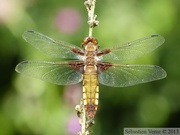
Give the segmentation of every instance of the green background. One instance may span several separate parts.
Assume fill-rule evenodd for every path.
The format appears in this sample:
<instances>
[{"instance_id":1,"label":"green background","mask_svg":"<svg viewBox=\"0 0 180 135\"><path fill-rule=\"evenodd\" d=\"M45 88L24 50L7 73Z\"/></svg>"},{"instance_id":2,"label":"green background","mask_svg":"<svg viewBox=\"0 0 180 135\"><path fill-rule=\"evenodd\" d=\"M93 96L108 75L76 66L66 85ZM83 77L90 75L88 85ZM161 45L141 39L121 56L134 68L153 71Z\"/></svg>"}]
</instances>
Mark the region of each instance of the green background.
<instances>
[{"instance_id":1,"label":"green background","mask_svg":"<svg viewBox=\"0 0 180 135\"><path fill-rule=\"evenodd\" d=\"M55 39L62 40L80 46L83 39L88 35L87 12L83 1L67 0L1 0L0 3L0 135L75 135L79 128L78 122L74 108L79 102L82 92L81 84L70 86L59 86L43 82L39 80L22 76L14 71L15 66L20 62L24 60L54 60L35 49L23 40L21 36L25 30L35 30ZM95 118L96 123L93 127L91 133L97 135L118 135L123 134L123 127L180 127L180 41L180 0L133 0L129 1L123 0L97 0L95 13L97 14L100 22L99 26L94 29L93 34L99 41L101 47L109 46L130 41L153 34L159 34L165 37L165 43L155 51L138 59L131 63L159 65L166 70L168 75L165 79L157 81L125 88L113 88L100 85L100 95L98 112ZM57 20L59 16L64 18Z\"/></svg>"}]
</instances>

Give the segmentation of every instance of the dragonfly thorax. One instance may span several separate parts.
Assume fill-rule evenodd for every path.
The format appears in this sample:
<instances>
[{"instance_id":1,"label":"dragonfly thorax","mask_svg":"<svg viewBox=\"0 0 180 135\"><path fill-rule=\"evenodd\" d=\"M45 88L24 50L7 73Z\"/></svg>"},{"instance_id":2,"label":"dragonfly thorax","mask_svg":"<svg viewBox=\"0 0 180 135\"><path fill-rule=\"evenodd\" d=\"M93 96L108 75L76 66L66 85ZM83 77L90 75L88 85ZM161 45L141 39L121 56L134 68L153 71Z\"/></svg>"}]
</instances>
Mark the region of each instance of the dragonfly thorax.
<instances>
[{"instance_id":1,"label":"dragonfly thorax","mask_svg":"<svg viewBox=\"0 0 180 135\"><path fill-rule=\"evenodd\" d=\"M96 57L98 56L96 56L98 48L99 48L97 39L93 37L86 37L83 41L82 46L84 50L84 61L85 65L96 65L97 63L97 59Z\"/></svg>"},{"instance_id":2,"label":"dragonfly thorax","mask_svg":"<svg viewBox=\"0 0 180 135\"><path fill-rule=\"evenodd\" d=\"M84 53L85 57L84 55L85 60L84 58L85 65L96 65L97 63L97 57L96 59L97 55L96 57L96 51L85 51L85 55Z\"/></svg>"}]
</instances>

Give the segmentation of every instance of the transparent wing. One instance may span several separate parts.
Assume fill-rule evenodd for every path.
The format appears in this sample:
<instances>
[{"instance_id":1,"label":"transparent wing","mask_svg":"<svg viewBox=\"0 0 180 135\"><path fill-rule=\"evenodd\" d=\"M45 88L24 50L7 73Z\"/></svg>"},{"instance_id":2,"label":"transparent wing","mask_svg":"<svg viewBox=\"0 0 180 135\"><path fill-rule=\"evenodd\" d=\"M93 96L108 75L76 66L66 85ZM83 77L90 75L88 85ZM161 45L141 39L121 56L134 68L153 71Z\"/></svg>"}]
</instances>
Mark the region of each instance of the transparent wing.
<instances>
[{"instance_id":1,"label":"transparent wing","mask_svg":"<svg viewBox=\"0 0 180 135\"><path fill-rule=\"evenodd\" d=\"M75 84L81 81L82 81L82 77L81 73L71 68L68 64L68 62L56 62L38 61L26 61L22 62L17 65L15 70L19 73L21 73L24 75L32 77L43 80L44 81L60 85L68 85Z\"/></svg>"},{"instance_id":2,"label":"transparent wing","mask_svg":"<svg viewBox=\"0 0 180 135\"><path fill-rule=\"evenodd\" d=\"M130 42L129 42L125 44L116 46L110 49L106 49L110 51L110 53L105 55L102 55L102 60L106 61L107 60L112 60L116 61L119 60L121 62L127 60L134 59L139 57L154 50L162 44L163 44L165 40L162 36L158 35L151 35L151 36L143 38Z\"/></svg>"},{"instance_id":3,"label":"transparent wing","mask_svg":"<svg viewBox=\"0 0 180 135\"><path fill-rule=\"evenodd\" d=\"M166 77L166 74L165 70L158 66L150 65L121 65L115 64L117 65L114 65L107 70L99 74L98 79L99 77L99 82L105 85L113 87L125 87L135 85L140 83L144 83L152 81L161 79Z\"/></svg>"},{"instance_id":4,"label":"transparent wing","mask_svg":"<svg viewBox=\"0 0 180 135\"><path fill-rule=\"evenodd\" d=\"M42 34L35 31L25 31L22 36L24 39L25 40L29 43L34 47L39 50L52 57L59 58L64 58L75 59L79 59L79 55L73 52L72 49L76 49L80 50L82 49L78 47L69 43L67 43L63 41L57 41Z\"/></svg>"}]
</instances>

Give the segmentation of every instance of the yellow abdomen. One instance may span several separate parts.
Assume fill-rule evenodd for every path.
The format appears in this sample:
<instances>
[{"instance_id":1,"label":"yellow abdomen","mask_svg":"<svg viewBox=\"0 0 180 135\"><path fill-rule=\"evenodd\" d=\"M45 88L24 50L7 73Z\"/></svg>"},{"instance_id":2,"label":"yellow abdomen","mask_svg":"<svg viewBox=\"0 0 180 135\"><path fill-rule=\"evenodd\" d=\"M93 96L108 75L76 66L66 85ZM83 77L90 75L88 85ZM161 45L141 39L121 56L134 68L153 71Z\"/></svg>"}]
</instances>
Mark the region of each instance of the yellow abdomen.
<instances>
[{"instance_id":1,"label":"yellow abdomen","mask_svg":"<svg viewBox=\"0 0 180 135\"><path fill-rule=\"evenodd\" d=\"M84 104L86 111L87 115L91 118L93 118L97 110L99 94L99 87L98 80L97 71L95 66L85 66L83 77L83 96Z\"/></svg>"}]
</instances>

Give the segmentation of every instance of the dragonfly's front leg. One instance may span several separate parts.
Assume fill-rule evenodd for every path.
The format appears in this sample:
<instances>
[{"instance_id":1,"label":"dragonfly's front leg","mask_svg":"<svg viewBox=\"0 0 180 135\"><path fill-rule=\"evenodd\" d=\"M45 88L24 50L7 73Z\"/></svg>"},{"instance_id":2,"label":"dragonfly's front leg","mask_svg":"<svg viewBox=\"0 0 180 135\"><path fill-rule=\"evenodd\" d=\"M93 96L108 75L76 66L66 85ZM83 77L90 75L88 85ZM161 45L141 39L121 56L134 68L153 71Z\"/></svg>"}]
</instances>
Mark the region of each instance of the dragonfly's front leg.
<instances>
[{"instance_id":1,"label":"dragonfly's front leg","mask_svg":"<svg viewBox=\"0 0 180 135\"><path fill-rule=\"evenodd\" d=\"M84 56L84 52L83 52L80 50L76 48L73 48L72 50L73 52L82 56Z\"/></svg>"},{"instance_id":2,"label":"dragonfly's front leg","mask_svg":"<svg viewBox=\"0 0 180 135\"><path fill-rule=\"evenodd\" d=\"M110 49L107 49L103 50L97 53L96 56L100 56L110 53L112 51Z\"/></svg>"}]
</instances>

